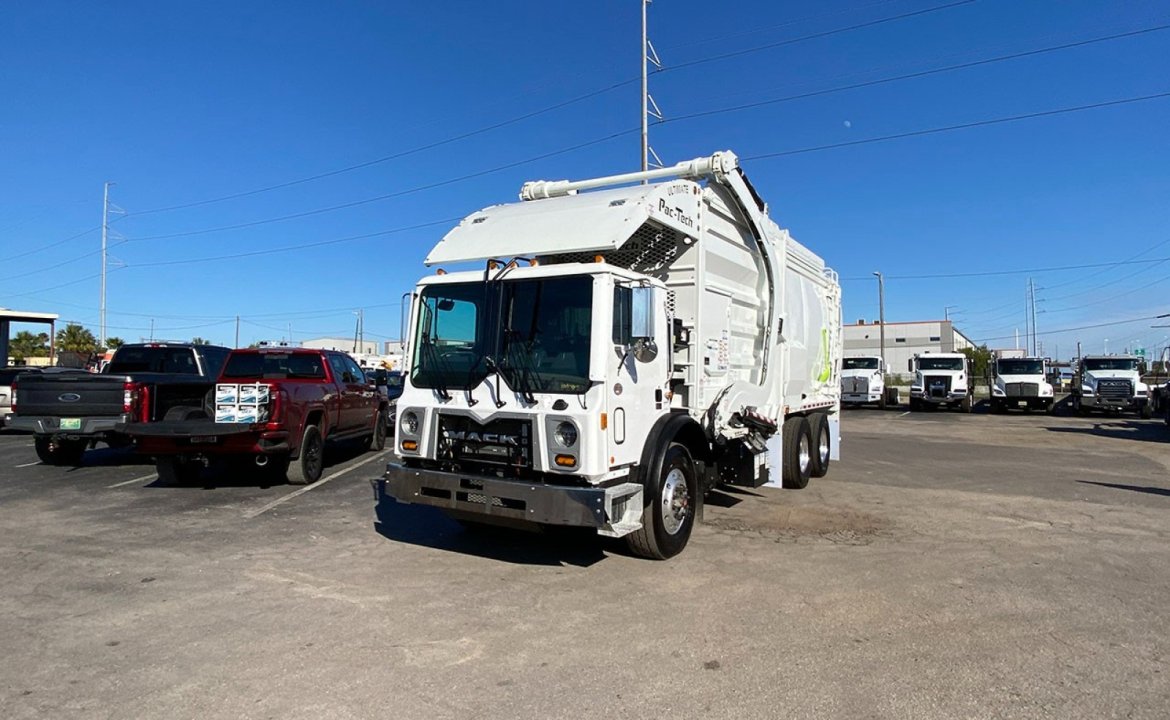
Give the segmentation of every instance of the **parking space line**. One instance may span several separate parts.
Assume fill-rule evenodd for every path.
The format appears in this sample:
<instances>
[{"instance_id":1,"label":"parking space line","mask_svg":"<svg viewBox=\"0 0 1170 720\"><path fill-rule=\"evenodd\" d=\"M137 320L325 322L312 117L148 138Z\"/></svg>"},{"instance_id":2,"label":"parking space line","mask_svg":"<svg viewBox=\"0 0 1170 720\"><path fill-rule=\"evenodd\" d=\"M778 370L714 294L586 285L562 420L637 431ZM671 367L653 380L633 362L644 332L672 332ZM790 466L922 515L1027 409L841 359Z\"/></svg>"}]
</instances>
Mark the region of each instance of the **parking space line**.
<instances>
[{"instance_id":1,"label":"parking space line","mask_svg":"<svg viewBox=\"0 0 1170 720\"><path fill-rule=\"evenodd\" d=\"M151 473L151 474L107 486L107 488L115 488L137 483L156 478L158 473Z\"/></svg>"},{"instance_id":2,"label":"parking space line","mask_svg":"<svg viewBox=\"0 0 1170 720\"><path fill-rule=\"evenodd\" d=\"M41 464L40 460L15 466L15 468L24 468Z\"/></svg>"},{"instance_id":3,"label":"parking space line","mask_svg":"<svg viewBox=\"0 0 1170 720\"><path fill-rule=\"evenodd\" d=\"M313 489L317 488L334 479L385 456L390 450L383 451L366 459L331 474L319 480L315 483L305 486L272 501L258 509L244 513L245 519L252 519L292 499Z\"/></svg>"},{"instance_id":4,"label":"parking space line","mask_svg":"<svg viewBox=\"0 0 1170 720\"><path fill-rule=\"evenodd\" d=\"M897 417L903 417L910 414L910 411L907 411L902 413Z\"/></svg>"}]
</instances>

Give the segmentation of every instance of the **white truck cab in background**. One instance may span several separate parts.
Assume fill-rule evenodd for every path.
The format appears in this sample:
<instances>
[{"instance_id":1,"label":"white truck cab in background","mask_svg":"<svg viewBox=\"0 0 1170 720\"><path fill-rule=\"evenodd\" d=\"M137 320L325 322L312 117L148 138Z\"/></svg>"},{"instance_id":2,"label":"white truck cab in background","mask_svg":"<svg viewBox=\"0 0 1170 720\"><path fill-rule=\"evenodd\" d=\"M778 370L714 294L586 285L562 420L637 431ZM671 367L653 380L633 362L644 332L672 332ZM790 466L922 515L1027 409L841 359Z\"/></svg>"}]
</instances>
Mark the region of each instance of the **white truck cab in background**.
<instances>
[{"instance_id":1,"label":"white truck cab in background","mask_svg":"<svg viewBox=\"0 0 1170 720\"><path fill-rule=\"evenodd\" d=\"M842 403L851 405L878 404L882 406L897 403L896 393L891 397L887 391L897 391L893 388L885 388L885 364L880 356L854 356L843 358L841 371Z\"/></svg>"},{"instance_id":2,"label":"white truck cab in background","mask_svg":"<svg viewBox=\"0 0 1170 720\"><path fill-rule=\"evenodd\" d=\"M1073 406L1078 413L1084 415L1093 410L1137 412L1144 419L1151 418L1151 408L1149 400L1149 388L1142 382L1140 372L1141 358L1130 355L1083 356L1078 363L1077 378L1072 388Z\"/></svg>"},{"instance_id":3,"label":"white truck cab in background","mask_svg":"<svg viewBox=\"0 0 1170 720\"><path fill-rule=\"evenodd\" d=\"M909 360L908 369L914 376L910 392L910 408L913 412L931 406L943 406L956 408L964 412L970 412L972 407L974 384L969 359L963 353L926 353L916 355Z\"/></svg>"},{"instance_id":4,"label":"white truck cab in background","mask_svg":"<svg viewBox=\"0 0 1170 720\"><path fill-rule=\"evenodd\" d=\"M609 537L625 537L634 553L651 558L668 558L685 548L707 492L717 484L801 488L826 473L838 449L842 339L840 289L835 271L777 225L729 151L666 168L590 180L526 183L519 203L493 206L469 215L433 248L425 264L475 262L477 269L425 276L413 292L393 461L376 489L400 502L434 505L463 523L582 525Z\"/></svg>"},{"instance_id":5,"label":"white truck cab in background","mask_svg":"<svg viewBox=\"0 0 1170 720\"><path fill-rule=\"evenodd\" d=\"M1047 369L1045 359L1037 357L995 357L992 362L994 370L994 377L991 387L990 405L993 412L1006 412L1007 408L1023 406L1028 410L1042 409L1049 413L1053 407L1054 393L1053 388L1047 379Z\"/></svg>"}]
</instances>

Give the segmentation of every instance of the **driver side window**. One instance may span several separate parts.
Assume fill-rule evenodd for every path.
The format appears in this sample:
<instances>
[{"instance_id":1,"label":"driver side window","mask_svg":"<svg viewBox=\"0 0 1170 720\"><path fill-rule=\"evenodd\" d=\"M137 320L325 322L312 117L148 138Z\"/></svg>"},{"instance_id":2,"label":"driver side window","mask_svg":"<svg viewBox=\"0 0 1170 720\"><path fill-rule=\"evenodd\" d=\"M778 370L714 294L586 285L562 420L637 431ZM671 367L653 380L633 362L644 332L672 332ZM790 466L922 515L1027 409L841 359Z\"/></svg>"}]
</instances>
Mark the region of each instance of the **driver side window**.
<instances>
[{"instance_id":1,"label":"driver side window","mask_svg":"<svg viewBox=\"0 0 1170 720\"><path fill-rule=\"evenodd\" d=\"M354 382L344 360L342 356L335 354L330 354L329 359L330 365L336 382L346 383L350 383Z\"/></svg>"}]
</instances>

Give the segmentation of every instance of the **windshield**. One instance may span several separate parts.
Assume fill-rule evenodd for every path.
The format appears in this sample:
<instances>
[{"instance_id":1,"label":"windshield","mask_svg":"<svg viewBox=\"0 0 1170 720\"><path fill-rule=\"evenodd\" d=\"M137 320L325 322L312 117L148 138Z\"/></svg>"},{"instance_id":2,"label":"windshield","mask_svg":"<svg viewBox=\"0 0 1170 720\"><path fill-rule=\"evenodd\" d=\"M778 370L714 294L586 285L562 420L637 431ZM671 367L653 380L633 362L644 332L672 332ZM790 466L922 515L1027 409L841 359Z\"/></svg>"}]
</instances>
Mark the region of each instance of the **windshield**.
<instances>
[{"instance_id":1,"label":"windshield","mask_svg":"<svg viewBox=\"0 0 1170 720\"><path fill-rule=\"evenodd\" d=\"M1134 359L1124 358L1097 358L1095 359L1083 359L1083 365L1084 369L1090 371L1111 370L1132 371L1137 369L1138 361Z\"/></svg>"},{"instance_id":2,"label":"windshield","mask_svg":"<svg viewBox=\"0 0 1170 720\"><path fill-rule=\"evenodd\" d=\"M1002 359L997 361L997 373L1001 375L1038 375L1043 374L1043 361L1036 359Z\"/></svg>"},{"instance_id":3,"label":"windshield","mask_svg":"<svg viewBox=\"0 0 1170 720\"><path fill-rule=\"evenodd\" d=\"M918 362L919 370L935 370L962 371L964 368L964 359L959 358L928 357L920 357Z\"/></svg>"},{"instance_id":4,"label":"windshield","mask_svg":"<svg viewBox=\"0 0 1170 720\"><path fill-rule=\"evenodd\" d=\"M422 292L411 377L412 385L427 388L472 388L497 369L509 386L522 392L583 393L589 386L588 376L593 282L591 275L533 280L504 281L498 284L471 283L427 286Z\"/></svg>"},{"instance_id":5,"label":"windshield","mask_svg":"<svg viewBox=\"0 0 1170 720\"><path fill-rule=\"evenodd\" d=\"M139 372L182 373L199 374L199 369L196 363L194 352L191 348L163 347L124 347L118 349L104 372L110 374L119 374Z\"/></svg>"},{"instance_id":6,"label":"windshield","mask_svg":"<svg viewBox=\"0 0 1170 720\"><path fill-rule=\"evenodd\" d=\"M323 379L325 374L321 356L316 353L268 353L249 352L231 354L222 373L222 378L259 379Z\"/></svg>"},{"instance_id":7,"label":"windshield","mask_svg":"<svg viewBox=\"0 0 1170 720\"><path fill-rule=\"evenodd\" d=\"M875 358L843 358L842 370L875 370L879 369L879 359Z\"/></svg>"}]
</instances>

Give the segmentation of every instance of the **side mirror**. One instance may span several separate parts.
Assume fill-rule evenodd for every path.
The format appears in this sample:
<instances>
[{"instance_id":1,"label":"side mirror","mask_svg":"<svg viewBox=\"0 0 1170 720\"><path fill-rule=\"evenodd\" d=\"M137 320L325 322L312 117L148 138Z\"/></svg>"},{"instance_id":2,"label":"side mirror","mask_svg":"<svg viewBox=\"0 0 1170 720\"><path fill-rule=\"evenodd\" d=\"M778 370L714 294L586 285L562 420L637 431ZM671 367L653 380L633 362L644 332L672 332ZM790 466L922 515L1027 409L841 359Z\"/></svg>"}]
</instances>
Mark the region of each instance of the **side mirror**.
<instances>
[{"instance_id":1,"label":"side mirror","mask_svg":"<svg viewBox=\"0 0 1170 720\"><path fill-rule=\"evenodd\" d=\"M632 347L632 353L637 361L645 363L651 362L658 356L658 347L653 338L645 337L640 337L635 339Z\"/></svg>"},{"instance_id":2,"label":"side mirror","mask_svg":"<svg viewBox=\"0 0 1170 720\"><path fill-rule=\"evenodd\" d=\"M915 360L912 359L908 360L908 372L913 373L914 373L914 361Z\"/></svg>"},{"instance_id":3,"label":"side mirror","mask_svg":"<svg viewBox=\"0 0 1170 720\"><path fill-rule=\"evenodd\" d=\"M631 336L635 339L653 339L655 335L655 316L653 304L653 287L632 287L631 292Z\"/></svg>"}]
</instances>

